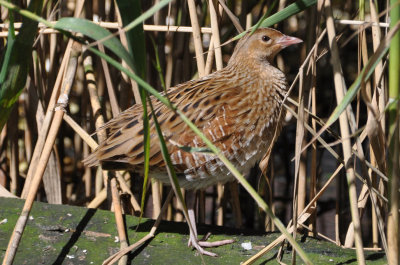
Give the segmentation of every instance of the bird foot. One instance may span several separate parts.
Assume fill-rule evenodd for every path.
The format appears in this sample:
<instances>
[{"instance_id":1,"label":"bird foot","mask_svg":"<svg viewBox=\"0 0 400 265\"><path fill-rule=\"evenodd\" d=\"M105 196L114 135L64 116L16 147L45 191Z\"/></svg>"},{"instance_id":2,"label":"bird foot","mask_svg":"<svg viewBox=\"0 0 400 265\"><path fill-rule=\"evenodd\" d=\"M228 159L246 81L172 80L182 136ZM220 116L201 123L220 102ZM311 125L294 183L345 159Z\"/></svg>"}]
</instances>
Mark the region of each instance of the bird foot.
<instances>
[{"instance_id":1,"label":"bird foot","mask_svg":"<svg viewBox=\"0 0 400 265\"><path fill-rule=\"evenodd\" d=\"M236 241L232 239L224 240L223 240L212 242L206 242L210 236L211 234L212 233L207 233L203 239L199 240L192 235L191 234L188 243L189 248L191 246L195 248L199 251L200 254L215 257L219 256L218 255L212 252L204 250L203 248L217 247L233 243Z\"/></svg>"}]
</instances>

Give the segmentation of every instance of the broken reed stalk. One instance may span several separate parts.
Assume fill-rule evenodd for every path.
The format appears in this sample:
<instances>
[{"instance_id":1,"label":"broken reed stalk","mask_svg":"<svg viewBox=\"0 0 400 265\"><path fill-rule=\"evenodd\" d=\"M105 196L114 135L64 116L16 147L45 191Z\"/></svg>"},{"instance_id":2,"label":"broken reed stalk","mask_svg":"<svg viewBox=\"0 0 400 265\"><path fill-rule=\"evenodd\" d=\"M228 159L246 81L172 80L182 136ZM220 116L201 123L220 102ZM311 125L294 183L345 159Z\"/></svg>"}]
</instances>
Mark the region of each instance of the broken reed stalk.
<instances>
[{"instance_id":1,"label":"broken reed stalk","mask_svg":"<svg viewBox=\"0 0 400 265\"><path fill-rule=\"evenodd\" d=\"M340 115L339 120L342 141L342 145L344 158L349 192L352 220L355 230L355 241L358 264L364 265L365 261L361 231L361 226L357 203L356 181L354 169L351 164L352 155L348 120L347 118L346 111ZM344 95L344 83L339 54L339 50L336 41L336 36L332 12L332 9L330 0L325 0L325 9L327 26L327 30L333 63L333 71L337 103L339 104L343 99Z\"/></svg>"},{"instance_id":2,"label":"broken reed stalk","mask_svg":"<svg viewBox=\"0 0 400 265\"><path fill-rule=\"evenodd\" d=\"M53 120L41 155L34 175L31 182L26 200L20 216L18 219L13 232L11 236L3 262L3 265L12 264L20 241L28 219L29 215L44 173L49 158L59 130L63 117L65 109L68 103L68 96L71 90L78 64L78 59L80 52L82 46L78 43L74 42L71 51L71 55L63 82L62 91L58 99Z\"/></svg>"}]
</instances>

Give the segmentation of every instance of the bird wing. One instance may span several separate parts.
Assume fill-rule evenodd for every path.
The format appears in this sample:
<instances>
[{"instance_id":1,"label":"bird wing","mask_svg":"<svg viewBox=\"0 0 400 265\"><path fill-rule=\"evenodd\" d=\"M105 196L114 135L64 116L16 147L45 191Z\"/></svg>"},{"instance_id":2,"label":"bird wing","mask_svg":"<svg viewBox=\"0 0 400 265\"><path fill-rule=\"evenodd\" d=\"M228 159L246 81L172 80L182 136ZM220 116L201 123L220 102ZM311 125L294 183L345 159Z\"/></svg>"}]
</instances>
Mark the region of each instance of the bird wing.
<instances>
[{"instance_id":1,"label":"bird wing","mask_svg":"<svg viewBox=\"0 0 400 265\"><path fill-rule=\"evenodd\" d=\"M222 150L227 149L235 133L235 124L238 112L231 107L236 105L232 101L235 97L239 100L240 89L226 80L220 80L212 75L202 79L193 80L177 86L168 91L167 95L172 103L176 105L206 136L210 140ZM85 164L91 166L106 162L128 164L130 168L141 167L144 162L143 133L144 134L142 117L143 113L141 105L134 105L106 124L101 128L108 130L110 136L88 157L84 160ZM202 147L206 146L201 139L180 119L176 113L159 101L152 97L151 99L155 114L160 125L173 163L179 172L187 169L190 165L197 166L211 159L205 155L199 157L205 157L199 160L197 154L183 151L180 146ZM150 166L157 167L165 166L153 120L150 120Z\"/></svg>"}]
</instances>

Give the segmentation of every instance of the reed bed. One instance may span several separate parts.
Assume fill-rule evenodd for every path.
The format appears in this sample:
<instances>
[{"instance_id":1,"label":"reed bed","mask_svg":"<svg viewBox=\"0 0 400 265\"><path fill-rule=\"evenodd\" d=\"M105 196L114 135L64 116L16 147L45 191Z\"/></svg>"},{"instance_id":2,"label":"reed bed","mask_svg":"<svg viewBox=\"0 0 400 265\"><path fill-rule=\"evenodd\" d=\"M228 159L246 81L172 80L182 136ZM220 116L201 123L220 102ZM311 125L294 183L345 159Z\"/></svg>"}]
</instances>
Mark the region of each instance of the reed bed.
<instances>
[{"instance_id":1,"label":"reed bed","mask_svg":"<svg viewBox=\"0 0 400 265\"><path fill-rule=\"evenodd\" d=\"M126 263L126 254L153 236L160 219L182 221L187 212L183 199L185 191L173 184L176 197L172 197L171 187L149 179L130 172L110 172L84 167L81 161L106 137L102 132L93 135L104 123L133 104L141 104L148 96L188 80L201 77L225 66L235 46L231 38L238 39L244 30L256 26L269 26L304 40L303 45L285 50L277 57L276 64L287 76L290 83L290 96L284 101L287 111L284 127L272 151L265 156L246 179L221 157L238 181L198 191L198 221L202 223L269 231L280 231L283 235L245 263L250 264L285 240L295 245L293 239L302 234L323 238L345 248L355 248L359 264L365 264L364 249L384 251L389 264L399 264L399 143L400 37L399 30L400 2L396 0L386 1L322 1L310 0L288 1L167 1L108 1L21 1L16 5L0 0L1 9L2 67L0 75L0 195L27 199L2 264L11 264L27 219L32 205L36 199L55 204L67 204L114 210L122 250L104 263L109 264L119 259ZM122 213L158 219L148 236L131 246L127 245ZM305 263L310 263L304 252L293 245ZM143 110L151 114L151 108Z\"/></svg>"}]
</instances>

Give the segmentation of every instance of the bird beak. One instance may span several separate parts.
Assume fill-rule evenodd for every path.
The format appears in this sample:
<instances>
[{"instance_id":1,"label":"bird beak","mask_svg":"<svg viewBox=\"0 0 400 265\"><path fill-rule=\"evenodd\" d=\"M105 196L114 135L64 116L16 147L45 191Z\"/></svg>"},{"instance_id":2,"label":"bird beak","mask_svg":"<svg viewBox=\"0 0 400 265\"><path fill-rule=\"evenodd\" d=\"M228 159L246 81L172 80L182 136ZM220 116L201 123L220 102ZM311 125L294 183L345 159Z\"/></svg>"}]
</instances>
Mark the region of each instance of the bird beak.
<instances>
[{"instance_id":1,"label":"bird beak","mask_svg":"<svg viewBox=\"0 0 400 265\"><path fill-rule=\"evenodd\" d=\"M282 38L277 39L276 44L279 44L282 48L283 49L291 45L296 44L303 42L301 39L294 37L284 35L284 36L280 37Z\"/></svg>"}]
</instances>

